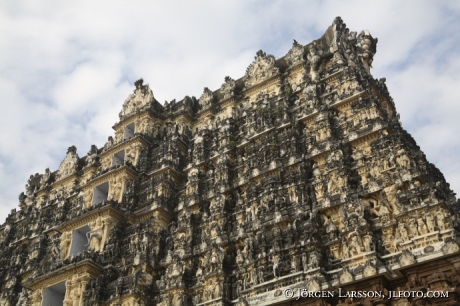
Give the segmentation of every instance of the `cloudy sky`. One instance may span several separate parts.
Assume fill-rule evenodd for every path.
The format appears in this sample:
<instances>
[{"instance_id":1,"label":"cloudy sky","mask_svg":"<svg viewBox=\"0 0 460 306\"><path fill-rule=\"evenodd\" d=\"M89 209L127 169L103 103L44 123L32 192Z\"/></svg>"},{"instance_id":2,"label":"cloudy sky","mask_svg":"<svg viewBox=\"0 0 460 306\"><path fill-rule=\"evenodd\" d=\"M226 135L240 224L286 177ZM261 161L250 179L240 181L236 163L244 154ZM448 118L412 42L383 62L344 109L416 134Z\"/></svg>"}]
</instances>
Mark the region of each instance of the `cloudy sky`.
<instances>
[{"instance_id":1,"label":"cloudy sky","mask_svg":"<svg viewBox=\"0 0 460 306\"><path fill-rule=\"evenodd\" d=\"M460 136L460 5L460 1L289 1L249 1L245 0L221 1L32 1L0 1L0 224L11 209L17 207L18 197L31 173L43 173L48 166L52 171L57 169L69 146L76 145L80 156L85 156L93 143L100 147L112 133L111 127L117 120L122 103L134 88L133 82L142 77L151 87L158 101L181 99L186 95L199 97L204 87L218 89L226 76L241 78L259 48L279 58L287 53L294 39L304 45L321 36L336 16L340 16L352 31L369 30L379 41L372 71L375 78L386 77L388 87L400 113L403 125L414 137L429 159L441 169L454 191L460 192Z\"/></svg>"}]
</instances>

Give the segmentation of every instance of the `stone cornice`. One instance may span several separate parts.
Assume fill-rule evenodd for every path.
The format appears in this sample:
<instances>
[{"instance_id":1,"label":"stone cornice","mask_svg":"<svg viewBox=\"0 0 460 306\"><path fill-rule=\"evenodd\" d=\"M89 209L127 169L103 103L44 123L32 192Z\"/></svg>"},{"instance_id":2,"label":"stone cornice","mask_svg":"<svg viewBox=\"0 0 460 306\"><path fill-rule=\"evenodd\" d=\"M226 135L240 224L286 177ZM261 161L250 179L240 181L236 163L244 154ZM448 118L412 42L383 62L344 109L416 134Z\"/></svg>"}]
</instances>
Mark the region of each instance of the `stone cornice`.
<instances>
[{"instance_id":1,"label":"stone cornice","mask_svg":"<svg viewBox=\"0 0 460 306\"><path fill-rule=\"evenodd\" d=\"M130 146L130 145L139 141L143 146L148 146L149 142L138 134L135 135L135 136L129 139L123 141L119 143L115 144L107 150L98 155L100 156L98 157L102 158L110 154L111 153L120 151Z\"/></svg>"},{"instance_id":2,"label":"stone cornice","mask_svg":"<svg viewBox=\"0 0 460 306\"><path fill-rule=\"evenodd\" d=\"M274 85L281 84L281 75L278 73L272 77L265 80L244 90L243 94L247 96L251 96L252 95L268 88Z\"/></svg>"},{"instance_id":3,"label":"stone cornice","mask_svg":"<svg viewBox=\"0 0 460 306\"><path fill-rule=\"evenodd\" d=\"M89 187L94 187L101 184L111 180L112 178L120 176L120 175L128 177L130 179L135 179L138 175L135 170L132 169L124 165L111 171L105 173L95 178L90 180L83 188L85 189Z\"/></svg>"},{"instance_id":4,"label":"stone cornice","mask_svg":"<svg viewBox=\"0 0 460 306\"><path fill-rule=\"evenodd\" d=\"M152 117L150 113L150 108L148 108L146 109L141 111L134 114L130 115L116 123L111 127L115 130L116 130L121 126L132 123L133 122L147 114L153 119L160 119L158 120L162 121L161 119Z\"/></svg>"},{"instance_id":5,"label":"stone cornice","mask_svg":"<svg viewBox=\"0 0 460 306\"><path fill-rule=\"evenodd\" d=\"M114 220L118 221L123 218L123 213L120 211L109 205L98 209L91 211L84 215L80 216L61 225L53 229L61 233L68 231L80 228L88 224L99 217L109 217Z\"/></svg>"},{"instance_id":6,"label":"stone cornice","mask_svg":"<svg viewBox=\"0 0 460 306\"><path fill-rule=\"evenodd\" d=\"M28 289L37 290L48 287L61 282L65 281L69 279L74 275L89 274L90 277L94 279L98 277L102 272L102 268L97 265L97 264L90 260L84 260L84 261L69 265L63 267L53 272L37 278L23 285Z\"/></svg>"}]
</instances>

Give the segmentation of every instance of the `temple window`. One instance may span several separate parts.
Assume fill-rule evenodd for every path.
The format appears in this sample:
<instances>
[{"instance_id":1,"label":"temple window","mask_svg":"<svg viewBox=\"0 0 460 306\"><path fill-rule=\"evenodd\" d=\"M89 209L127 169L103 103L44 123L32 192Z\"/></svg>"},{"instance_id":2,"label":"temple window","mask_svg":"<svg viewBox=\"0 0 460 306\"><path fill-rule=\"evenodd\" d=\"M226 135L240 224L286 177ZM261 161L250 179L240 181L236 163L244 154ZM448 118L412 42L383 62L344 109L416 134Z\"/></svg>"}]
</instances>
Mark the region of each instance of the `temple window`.
<instances>
[{"instance_id":1,"label":"temple window","mask_svg":"<svg viewBox=\"0 0 460 306\"><path fill-rule=\"evenodd\" d=\"M84 253L83 252L88 250L88 242L87 233L91 231L88 225L85 226L80 228L72 232L72 240L70 249L69 253L69 257L74 257L80 253Z\"/></svg>"},{"instance_id":2,"label":"temple window","mask_svg":"<svg viewBox=\"0 0 460 306\"><path fill-rule=\"evenodd\" d=\"M93 195L92 204L92 205L100 203L107 200L108 196L109 188L109 184L110 183L106 182L102 184L96 187L95 187Z\"/></svg>"},{"instance_id":3,"label":"temple window","mask_svg":"<svg viewBox=\"0 0 460 306\"><path fill-rule=\"evenodd\" d=\"M60 282L62 283L59 283L44 289L43 291L43 295L42 306L46 306L51 305L56 306L60 306L64 304L64 301L66 290L65 282Z\"/></svg>"},{"instance_id":4,"label":"temple window","mask_svg":"<svg viewBox=\"0 0 460 306\"><path fill-rule=\"evenodd\" d=\"M125 126L124 131L124 138L125 140L130 138L134 136L135 130L135 123L128 124L130 125Z\"/></svg>"},{"instance_id":5,"label":"temple window","mask_svg":"<svg viewBox=\"0 0 460 306\"><path fill-rule=\"evenodd\" d=\"M114 154L113 158L112 159L112 166L118 165L122 165L124 164L125 156L125 149Z\"/></svg>"}]
</instances>

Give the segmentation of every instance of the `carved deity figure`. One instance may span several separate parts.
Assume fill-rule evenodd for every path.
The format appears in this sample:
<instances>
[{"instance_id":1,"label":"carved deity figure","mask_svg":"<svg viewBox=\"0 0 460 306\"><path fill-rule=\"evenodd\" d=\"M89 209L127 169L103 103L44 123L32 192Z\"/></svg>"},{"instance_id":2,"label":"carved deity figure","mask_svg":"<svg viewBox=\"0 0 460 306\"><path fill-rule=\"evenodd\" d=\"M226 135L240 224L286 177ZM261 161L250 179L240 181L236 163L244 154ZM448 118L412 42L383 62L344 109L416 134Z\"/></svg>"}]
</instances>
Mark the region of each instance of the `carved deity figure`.
<instances>
[{"instance_id":1,"label":"carved deity figure","mask_svg":"<svg viewBox=\"0 0 460 306\"><path fill-rule=\"evenodd\" d=\"M316 252L312 252L309 257L309 263L308 265L310 269L315 269L319 267L319 257L317 253Z\"/></svg>"},{"instance_id":2,"label":"carved deity figure","mask_svg":"<svg viewBox=\"0 0 460 306\"><path fill-rule=\"evenodd\" d=\"M337 238L338 230L337 226L335 224L332 219L333 218L329 218L326 225L326 231L332 239L333 239Z\"/></svg>"},{"instance_id":3,"label":"carved deity figure","mask_svg":"<svg viewBox=\"0 0 460 306\"><path fill-rule=\"evenodd\" d=\"M433 232L435 229L435 222L433 214L431 212L427 212L425 215L426 226L427 228L427 232Z\"/></svg>"},{"instance_id":4,"label":"carved deity figure","mask_svg":"<svg viewBox=\"0 0 460 306\"><path fill-rule=\"evenodd\" d=\"M354 256L362 252L362 246L361 248L362 243L360 237L359 238L358 234L352 234L349 244L349 249L352 256Z\"/></svg>"},{"instance_id":5,"label":"carved deity figure","mask_svg":"<svg viewBox=\"0 0 460 306\"><path fill-rule=\"evenodd\" d=\"M417 219L418 231L420 235L426 235L428 232L427 227L425 223L421 217L420 217L418 218Z\"/></svg>"},{"instance_id":6,"label":"carved deity figure","mask_svg":"<svg viewBox=\"0 0 460 306\"><path fill-rule=\"evenodd\" d=\"M390 205L392 209L394 214L400 213L399 212L399 206L397 201L396 195L401 185L400 183L395 183L393 184L390 182L388 177L385 177L385 183L386 187L383 188L383 192L385 195L389 205Z\"/></svg>"},{"instance_id":7,"label":"carved deity figure","mask_svg":"<svg viewBox=\"0 0 460 306\"><path fill-rule=\"evenodd\" d=\"M409 235L407 230L404 224L405 223L399 222L401 223L398 223L398 235L400 239L404 242L408 241L409 239Z\"/></svg>"},{"instance_id":8,"label":"carved deity figure","mask_svg":"<svg viewBox=\"0 0 460 306\"><path fill-rule=\"evenodd\" d=\"M89 247L88 250L98 252L102 250L101 242L102 240L105 227L105 222L101 220L101 218L100 217L90 224L91 231L87 232L86 235Z\"/></svg>"},{"instance_id":9,"label":"carved deity figure","mask_svg":"<svg viewBox=\"0 0 460 306\"><path fill-rule=\"evenodd\" d=\"M270 77L279 72L279 69L275 65L275 57L272 55L268 55L260 49L255 56L255 60L247 69L245 77L246 89Z\"/></svg>"},{"instance_id":10,"label":"carved deity figure","mask_svg":"<svg viewBox=\"0 0 460 306\"><path fill-rule=\"evenodd\" d=\"M440 210L438 210L435 215L436 217L436 222L440 231L444 231L447 227L446 228L445 217L444 212Z\"/></svg>"},{"instance_id":11,"label":"carved deity figure","mask_svg":"<svg viewBox=\"0 0 460 306\"><path fill-rule=\"evenodd\" d=\"M372 236L368 233L366 233L363 237L363 242L364 250L365 252L369 252L373 251L372 238Z\"/></svg>"},{"instance_id":12,"label":"carved deity figure","mask_svg":"<svg viewBox=\"0 0 460 306\"><path fill-rule=\"evenodd\" d=\"M279 273L279 268L280 258L278 254L274 254L273 256L272 254L271 260L273 264L273 274L275 278L278 278L280 276Z\"/></svg>"},{"instance_id":13,"label":"carved deity figure","mask_svg":"<svg viewBox=\"0 0 460 306\"><path fill-rule=\"evenodd\" d=\"M121 201L120 196L121 198L122 190L122 183L121 178L114 178L110 185L110 196L109 194L108 200L113 200L118 202Z\"/></svg>"},{"instance_id":14,"label":"carved deity figure","mask_svg":"<svg viewBox=\"0 0 460 306\"><path fill-rule=\"evenodd\" d=\"M409 230L409 237L413 237L418 236L419 233L418 232L417 224L415 219L411 218L409 221L409 226L408 224Z\"/></svg>"},{"instance_id":15,"label":"carved deity figure","mask_svg":"<svg viewBox=\"0 0 460 306\"><path fill-rule=\"evenodd\" d=\"M342 258L345 259L349 257L349 248L347 243L345 239L343 239L341 244L342 248Z\"/></svg>"},{"instance_id":16,"label":"carved deity figure","mask_svg":"<svg viewBox=\"0 0 460 306\"><path fill-rule=\"evenodd\" d=\"M69 249L70 251L70 246L72 238L72 233L69 231L62 233L61 238L61 255L62 259L65 259L68 255Z\"/></svg>"},{"instance_id":17,"label":"carved deity figure","mask_svg":"<svg viewBox=\"0 0 460 306\"><path fill-rule=\"evenodd\" d=\"M313 81L314 80L318 78L318 74L317 73L321 59L320 53L316 45L314 44L310 46L309 51L307 57L310 62L310 75Z\"/></svg>"},{"instance_id":18,"label":"carved deity figure","mask_svg":"<svg viewBox=\"0 0 460 306\"><path fill-rule=\"evenodd\" d=\"M51 176L51 172L49 168L46 168L45 173L46 174L43 174L40 181L40 185L43 186L47 185Z\"/></svg>"}]
</instances>

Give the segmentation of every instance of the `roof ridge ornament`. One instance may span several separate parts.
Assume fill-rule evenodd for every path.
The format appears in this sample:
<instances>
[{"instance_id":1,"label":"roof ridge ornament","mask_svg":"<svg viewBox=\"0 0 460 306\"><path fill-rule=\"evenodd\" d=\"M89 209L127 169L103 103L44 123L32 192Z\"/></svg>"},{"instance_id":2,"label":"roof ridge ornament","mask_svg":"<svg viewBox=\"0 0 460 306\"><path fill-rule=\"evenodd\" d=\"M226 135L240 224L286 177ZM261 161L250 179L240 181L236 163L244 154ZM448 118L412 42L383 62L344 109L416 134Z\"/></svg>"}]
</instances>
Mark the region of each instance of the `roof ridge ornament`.
<instances>
[{"instance_id":1,"label":"roof ridge ornament","mask_svg":"<svg viewBox=\"0 0 460 306\"><path fill-rule=\"evenodd\" d=\"M135 87L133 94L129 95L123 104L122 110L120 111L119 116L120 120L121 120L132 114L136 113L149 107L151 102L154 101L154 97L153 93L148 84L143 85L143 79L141 78L134 83Z\"/></svg>"},{"instance_id":2,"label":"roof ridge ornament","mask_svg":"<svg viewBox=\"0 0 460 306\"><path fill-rule=\"evenodd\" d=\"M253 86L269 78L278 73L279 73L279 69L275 65L276 58L272 55L267 55L264 51L260 50L256 53L255 60L247 67L246 74L244 78L245 83L245 87L248 88Z\"/></svg>"}]
</instances>

